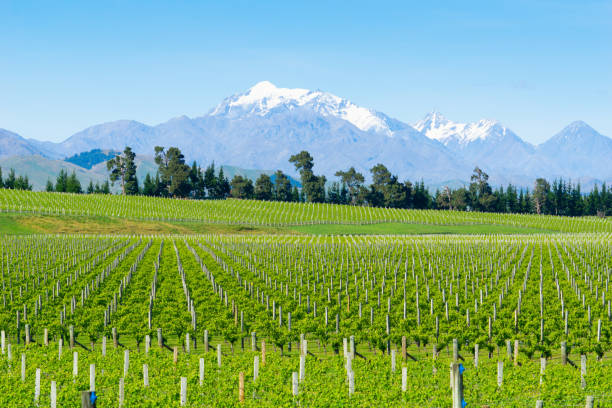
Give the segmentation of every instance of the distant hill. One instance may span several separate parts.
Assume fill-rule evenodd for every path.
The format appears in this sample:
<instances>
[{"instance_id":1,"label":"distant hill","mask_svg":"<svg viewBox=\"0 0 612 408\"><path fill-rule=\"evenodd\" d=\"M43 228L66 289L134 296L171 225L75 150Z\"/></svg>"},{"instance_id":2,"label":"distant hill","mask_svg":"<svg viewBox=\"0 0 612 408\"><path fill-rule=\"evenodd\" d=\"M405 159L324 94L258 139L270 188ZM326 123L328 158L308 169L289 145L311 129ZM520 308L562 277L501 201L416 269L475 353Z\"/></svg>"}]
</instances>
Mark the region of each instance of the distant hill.
<instances>
[{"instance_id":1,"label":"distant hill","mask_svg":"<svg viewBox=\"0 0 612 408\"><path fill-rule=\"evenodd\" d=\"M100 163L105 162L119 154L120 152L109 150L94 149L89 151L80 153L67 158L64 161L71 163L86 169L90 169L94 166Z\"/></svg>"}]
</instances>

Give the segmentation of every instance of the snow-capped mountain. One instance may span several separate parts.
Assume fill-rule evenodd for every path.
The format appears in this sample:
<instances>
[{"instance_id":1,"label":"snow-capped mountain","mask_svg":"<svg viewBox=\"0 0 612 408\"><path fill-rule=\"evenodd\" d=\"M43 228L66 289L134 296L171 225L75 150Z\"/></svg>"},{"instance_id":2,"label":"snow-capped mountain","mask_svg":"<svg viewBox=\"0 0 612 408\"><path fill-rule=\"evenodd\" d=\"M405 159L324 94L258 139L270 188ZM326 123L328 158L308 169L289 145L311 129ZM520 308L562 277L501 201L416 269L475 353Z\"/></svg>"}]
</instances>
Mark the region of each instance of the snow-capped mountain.
<instances>
[{"instance_id":1,"label":"snow-capped mountain","mask_svg":"<svg viewBox=\"0 0 612 408\"><path fill-rule=\"evenodd\" d=\"M450 180L468 182L472 170L476 164L489 173L492 183L503 184L510 182L530 187L536 177L571 177L575 179L612 179L608 158L612 152L612 141L581 122L575 122L547 142L537 147L527 143L498 121L485 120L469 123L452 122L434 111L412 126L375 110L362 107L330 93L318 90L280 88L265 80L242 93L228 97L202 117L192 118L182 116L154 126L128 120L123 120L96 125L77 133L60 143L40 142L5 131L0 131L0 156L23 155L40 155L50 158L59 159L96 148L118 150L130 145L138 155L151 156L155 145L180 147L188 160L196 160L204 165L211 162L245 168L268 170L280 169L295 176L295 170L288 160L291 155L306 149L315 157L315 172L327 175L332 180L335 171L353 166L367 176L374 165L382 163L401 179L420 180L433 184L443 183Z\"/></svg>"},{"instance_id":2,"label":"snow-capped mountain","mask_svg":"<svg viewBox=\"0 0 612 408\"><path fill-rule=\"evenodd\" d=\"M330 116L345 120L361 130L391 136L396 132L410 128L410 126L371 109L358 106L350 101L320 90L314 91L298 88L279 88L268 81L261 81L245 92L227 98L216 107L210 111L209 116L222 116L228 118L243 118L250 115L265 116L269 114L284 111L292 111L299 107L307 108L325 117Z\"/></svg>"}]
</instances>

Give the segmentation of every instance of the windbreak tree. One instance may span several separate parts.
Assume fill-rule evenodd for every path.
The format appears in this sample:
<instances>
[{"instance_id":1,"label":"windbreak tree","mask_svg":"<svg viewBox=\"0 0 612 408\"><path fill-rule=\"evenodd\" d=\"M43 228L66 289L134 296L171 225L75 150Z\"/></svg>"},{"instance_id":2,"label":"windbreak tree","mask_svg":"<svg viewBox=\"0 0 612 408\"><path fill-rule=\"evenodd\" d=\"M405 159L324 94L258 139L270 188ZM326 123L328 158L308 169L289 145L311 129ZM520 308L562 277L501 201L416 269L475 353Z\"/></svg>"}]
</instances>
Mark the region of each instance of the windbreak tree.
<instances>
[{"instance_id":1,"label":"windbreak tree","mask_svg":"<svg viewBox=\"0 0 612 408\"><path fill-rule=\"evenodd\" d=\"M166 150L162 146L155 146L155 162L159 167L159 172L161 180L168 194L173 197L186 197L190 194L191 187L189 182L190 168L185 162L184 156L178 147L171 147Z\"/></svg>"},{"instance_id":2,"label":"windbreak tree","mask_svg":"<svg viewBox=\"0 0 612 408\"><path fill-rule=\"evenodd\" d=\"M272 181L270 176L266 174L261 174L257 179L255 183L254 191L254 195L255 199L259 200L263 200L270 201L273 197L273 192L272 194L273 186Z\"/></svg>"},{"instance_id":3,"label":"windbreak tree","mask_svg":"<svg viewBox=\"0 0 612 408\"><path fill-rule=\"evenodd\" d=\"M136 155L129 146L125 148L123 153L107 161L107 168L110 172L110 179L112 183L120 180L122 193L124 195L135 195L139 193L138 182L136 175L136 168L135 159Z\"/></svg>"},{"instance_id":4,"label":"windbreak tree","mask_svg":"<svg viewBox=\"0 0 612 408\"><path fill-rule=\"evenodd\" d=\"M294 164L295 168L300 174L302 188L302 192L305 197L305 201L310 202L325 202L325 189L326 177L322 175L320 176L315 176L312 170L314 165L312 156L306 151L301 151L301 152L290 157L289 162Z\"/></svg>"}]
</instances>

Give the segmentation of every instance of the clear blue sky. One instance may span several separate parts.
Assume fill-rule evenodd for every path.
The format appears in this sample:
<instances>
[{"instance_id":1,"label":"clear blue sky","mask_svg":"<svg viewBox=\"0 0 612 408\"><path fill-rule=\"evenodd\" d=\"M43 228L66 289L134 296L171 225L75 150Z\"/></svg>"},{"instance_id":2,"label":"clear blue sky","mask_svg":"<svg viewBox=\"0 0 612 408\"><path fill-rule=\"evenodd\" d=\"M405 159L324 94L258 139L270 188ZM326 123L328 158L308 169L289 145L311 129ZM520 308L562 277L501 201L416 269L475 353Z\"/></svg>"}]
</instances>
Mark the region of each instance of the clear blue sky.
<instances>
[{"instance_id":1,"label":"clear blue sky","mask_svg":"<svg viewBox=\"0 0 612 408\"><path fill-rule=\"evenodd\" d=\"M278 86L322 89L412 123L434 108L453 120L468 121L486 118L498 119L528 141L541 142L575 119L582 119L602 133L612 137L612 1L459 1L455 2L317 1L229 1L201 2L167 1L30 2L0 1L0 126L31 138L59 141L92 124L121 119L134 119L153 125L179 115L200 116L227 96L242 91L261 80L269 80Z\"/></svg>"}]
</instances>

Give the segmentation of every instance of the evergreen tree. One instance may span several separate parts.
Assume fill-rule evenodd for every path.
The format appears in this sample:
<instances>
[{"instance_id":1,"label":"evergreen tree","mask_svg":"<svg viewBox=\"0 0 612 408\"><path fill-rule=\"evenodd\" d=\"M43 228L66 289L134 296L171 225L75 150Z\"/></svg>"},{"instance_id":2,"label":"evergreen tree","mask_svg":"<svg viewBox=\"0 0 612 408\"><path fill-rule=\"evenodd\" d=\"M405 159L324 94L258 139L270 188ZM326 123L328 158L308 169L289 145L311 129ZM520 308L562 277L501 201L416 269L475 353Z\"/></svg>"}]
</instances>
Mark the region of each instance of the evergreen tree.
<instances>
[{"instance_id":1,"label":"evergreen tree","mask_svg":"<svg viewBox=\"0 0 612 408\"><path fill-rule=\"evenodd\" d=\"M341 181L344 186L348 187L348 192L350 203L355 206L357 203L359 191L365 180L364 176L360 173L356 171L354 167L350 167L348 171L337 171L334 176L340 177Z\"/></svg>"},{"instance_id":2,"label":"evergreen tree","mask_svg":"<svg viewBox=\"0 0 612 408\"><path fill-rule=\"evenodd\" d=\"M265 200L267 201L272 200L273 196L272 189L273 191L273 185L270 176L262 173L257 179L255 183L254 192L254 198L258 200Z\"/></svg>"},{"instance_id":3,"label":"evergreen tree","mask_svg":"<svg viewBox=\"0 0 612 408\"><path fill-rule=\"evenodd\" d=\"M214 162L206 168L204 175L204 186L207 192L208 197L214 198L217 190L217 180Z\"/></svg>"},{"instance_id":4,"label":"evergreen tree","mask_svg":"<svg viewBox=\"0 0 612 408\"><path fill-rule=\"evenodd\" d=\"M53 183L49 178L46 183L45 191L48 192L53 192L55 191Z\"/></svg>"},{"instance_id":5,"label":"evergreen tree","mask_svg":"<svg viewBox=\"0 0 612 408\"><path fill-rule=\"evenodd\" d=\"M148 196L156 196L157 194L158 187L154 180L152 178L148 172L144 179L143 186L143 192L142 190L143 195Z\"/></svg>"},{"instance_id":6,"label":"evergreen tree","mask_svg":"<svg viewBox=\"0 0 612 408\"><path fill-rule=\"evenodd\" d=\"M254 189L253 184L251 180L240 175L236 174L233 178L230 185L231 185L230 195L234 198L245 199L253 199Z\"/></svg>"},{"instance_id":7,"label":"evergreen tree","mask_svg":"<svg viewBox=\"0 0 612 408\"><path fill-rule=\"evenodd\" d=\"M138 181L136 175L135 154L130 147L126 147L121 155L118 155L107 161L107 168L110 172L110 179L113 183L119 180L121 184L122 195L133 195L138 194L139 190L138 185Z\"/></svg>"},{"instance_id":8,"label":"evergreen tree","mask_svg":"<svg viewBox=\"0 0 612 408\"><path fill-rule=\"evenodd\" d=\"M274 175L274 199L277 201L292 201L291 186L289 179L280 169Z\"/></svg>"},{"instance_id":9,"label":"evergreen tree","mask_svg":"<svg viewBox=\"0 0 612 408\"><path fill-rule=\"evenodd\" d=\"M314 165L313 162L313 157L306 151L301 151L301 152L290 157L289 162L294 164L295 168L300 174L302 188L302 192L305 197L307 202L325 202L325 186L326 180L325 176L315 176L312 170Z\"/></svg>"},{"instance_id":10,"label":"evergreen tree","mask_svg":"<svg viewBox=\"0 0 612 408\"><path fill-rule=\"evenodd\" d=\"M91 179L90 182L88 185L87 190L87 194L93 194L95 190L95 188Z\"/></svg>"},{"instance_id":11,"label":"evergreen tree","mask_svg":"<svg viewBox=\"0 0 612 408\"><path fill-rule=\"evenodd\" d=\"M66 183L66 189L65 191L69 193L74 193L78 194L82 193L82 189L81 184L76 175L74 169L70 176L68 176Z\"/></svg>"},{"instance_id":12,"label":"evergreen tree","mask_svg":"<svg viewBox=\"0 0 612 408\"><path fill-rule=\"evenodd\" d=\"M231 186L229 180L225 177L224 172L222 167L221 167L218 174L217 179L215 193L215 198L220 199L226 199L229 195L231 190Z\"/></svg>"},{"instance_id":13,"label":"evergreen tree","mask_svg":"<svg viewBox=\"0 0 612 408\"><path fill-rule=\"evenodd\" d=\"M171 147L166 150L160 146L155 146L155 161L159 168L159 172L161 180L170 196L177 197L188 197L191 187L189 183L190 167L186 165L184 157L179 148L175 147Z\"/></svg>"},{"instance_id":14,"label":"evergreen tree","mask_svg":"<svg viewBox=\"0 0 612 408\"><path fill-rule=\"evenodd\" d=\"M4 188L5 187L2 174L2 169L0 166L0 188Z\"/></svg>"}]
</instances>

